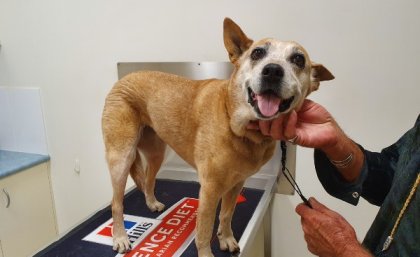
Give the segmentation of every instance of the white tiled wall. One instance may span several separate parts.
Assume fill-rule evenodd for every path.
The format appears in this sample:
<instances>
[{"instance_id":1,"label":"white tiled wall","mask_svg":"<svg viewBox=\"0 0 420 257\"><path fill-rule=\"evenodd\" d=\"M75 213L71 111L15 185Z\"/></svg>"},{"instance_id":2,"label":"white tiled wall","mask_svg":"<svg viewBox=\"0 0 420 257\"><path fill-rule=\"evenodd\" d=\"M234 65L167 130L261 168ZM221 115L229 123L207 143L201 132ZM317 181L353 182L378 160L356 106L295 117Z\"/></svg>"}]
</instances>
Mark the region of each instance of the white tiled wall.
<instances>
[{"instance_id":1,"label":"white tiled wall","mask_svg":"<svg viewBox=\"0 0 420 257\"><path fill-rule=\"evenodd\" d=\"M43 114L42 110L40 90L39 88L22 88L0 87L0 149L4 150L44 154L48 154L47 144Z\"/></svg>"}]
</instances>

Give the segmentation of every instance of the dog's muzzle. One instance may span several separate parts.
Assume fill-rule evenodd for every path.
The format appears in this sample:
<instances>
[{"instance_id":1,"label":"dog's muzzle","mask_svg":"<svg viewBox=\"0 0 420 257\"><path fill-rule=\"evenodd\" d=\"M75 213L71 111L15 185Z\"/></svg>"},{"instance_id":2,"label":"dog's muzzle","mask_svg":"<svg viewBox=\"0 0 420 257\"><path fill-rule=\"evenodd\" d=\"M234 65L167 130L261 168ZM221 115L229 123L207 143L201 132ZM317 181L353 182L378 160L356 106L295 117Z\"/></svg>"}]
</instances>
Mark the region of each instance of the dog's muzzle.
<instances>
[{"instance_id":1,"label":"dog's muzzle","mask_svg":"<svg viewBox=\"0 0 420 257\"><path fill-rule=\"evenodd\" d=\"M254 109L261 117L266 118L270 118L274 116L278 113L288 110L290 106L294 99L294 96L284 99L281 97L280 90L281 85L284 74L284 70L280 65L271 63L266 65L263 69L261 75L261 89L259 93L255 93L249 86L248 89L248 102L252 105Z\"/></svg>"}]
</instances>

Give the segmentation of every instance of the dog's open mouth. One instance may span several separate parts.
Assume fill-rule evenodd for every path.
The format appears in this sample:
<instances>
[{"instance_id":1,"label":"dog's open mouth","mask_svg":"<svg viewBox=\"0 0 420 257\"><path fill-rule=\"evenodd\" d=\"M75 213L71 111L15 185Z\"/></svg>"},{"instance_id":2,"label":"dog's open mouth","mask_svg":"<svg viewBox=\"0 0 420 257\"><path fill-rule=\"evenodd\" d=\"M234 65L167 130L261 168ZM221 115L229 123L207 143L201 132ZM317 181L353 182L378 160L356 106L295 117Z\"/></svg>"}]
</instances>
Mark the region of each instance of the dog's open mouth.
<instances>
[{"instance_id":1,"label":"dog's open mouth","mask_svg":"<svg viewBox=\"0 0 420 257\"><path fill-rule=\"evenodd\" d=\"M290 106L294 99L294 96L287 99L283 99L278 96L274 91L270 90L264 92L260 94L255 94L249 86L248 89L248 101L261 116L265 118L270 118L279 113L286 111Z\"/></svg>"}]
</instances>

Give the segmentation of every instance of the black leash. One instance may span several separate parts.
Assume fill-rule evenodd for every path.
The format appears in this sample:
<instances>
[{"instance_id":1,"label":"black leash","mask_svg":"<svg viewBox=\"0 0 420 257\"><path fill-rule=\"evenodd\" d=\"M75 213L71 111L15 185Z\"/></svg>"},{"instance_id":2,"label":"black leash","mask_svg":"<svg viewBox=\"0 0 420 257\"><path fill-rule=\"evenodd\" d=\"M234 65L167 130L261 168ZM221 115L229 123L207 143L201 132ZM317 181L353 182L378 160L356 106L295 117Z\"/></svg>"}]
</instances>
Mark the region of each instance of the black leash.
<instances>
[{"instance_id":1,"label":"black leash","mask_svg":"<svg viewBox=\"0 0 420 257\"><path fill-rule=\"evenodd\" d=\"M290 184L300 197L304 203L306 205L311 208L312 208L311 204L309 202L306 197L302 194L302 192L294 179L290 172L286 166L286 158L287 148L286 143L285 141L281 141L281 145L282 159L281 157L282 172Z\"/></svg>"}]
</instances>

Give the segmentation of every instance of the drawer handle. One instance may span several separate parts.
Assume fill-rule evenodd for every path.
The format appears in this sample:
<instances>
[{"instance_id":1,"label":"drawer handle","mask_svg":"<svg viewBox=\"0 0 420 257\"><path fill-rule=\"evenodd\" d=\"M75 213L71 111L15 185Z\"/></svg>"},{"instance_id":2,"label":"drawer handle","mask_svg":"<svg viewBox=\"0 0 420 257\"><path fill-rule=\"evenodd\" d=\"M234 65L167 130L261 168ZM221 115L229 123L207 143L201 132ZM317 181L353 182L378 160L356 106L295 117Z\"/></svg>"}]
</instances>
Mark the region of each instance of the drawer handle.
<instances>
[{"instance_id":1,"label":"drawer handle","mask_svg":"<svg viewBox=\"0 0 420 257\"><path fill-rule=\"evenodd\" d=\"M3 192L6 196L6 208L9 208L10 206L10 196L8 192L4 189L3 188Z\"/></svg>"}]
</instances>

